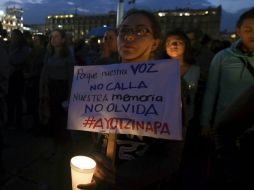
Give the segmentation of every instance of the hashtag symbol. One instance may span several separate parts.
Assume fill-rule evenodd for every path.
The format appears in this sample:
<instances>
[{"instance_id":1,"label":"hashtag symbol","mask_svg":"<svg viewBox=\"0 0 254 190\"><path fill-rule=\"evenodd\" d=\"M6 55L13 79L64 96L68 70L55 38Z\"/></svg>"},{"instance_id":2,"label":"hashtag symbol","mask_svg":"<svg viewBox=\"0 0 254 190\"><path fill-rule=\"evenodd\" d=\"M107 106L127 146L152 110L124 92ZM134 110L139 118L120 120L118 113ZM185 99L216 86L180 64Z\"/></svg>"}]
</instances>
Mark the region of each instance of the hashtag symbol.
<instances>
[{"instance_id":1,"label":"hashtag symbol","mask_svg":"<svg viewBox=\"0 0 254 190\"><path fill-rule=\"evenodd\" d=\"M95 117L87 117L89 118L85 119L83 124L85 128L86 127L91 128L96 121L94 118Z\"/></svg>"}]
</instances>

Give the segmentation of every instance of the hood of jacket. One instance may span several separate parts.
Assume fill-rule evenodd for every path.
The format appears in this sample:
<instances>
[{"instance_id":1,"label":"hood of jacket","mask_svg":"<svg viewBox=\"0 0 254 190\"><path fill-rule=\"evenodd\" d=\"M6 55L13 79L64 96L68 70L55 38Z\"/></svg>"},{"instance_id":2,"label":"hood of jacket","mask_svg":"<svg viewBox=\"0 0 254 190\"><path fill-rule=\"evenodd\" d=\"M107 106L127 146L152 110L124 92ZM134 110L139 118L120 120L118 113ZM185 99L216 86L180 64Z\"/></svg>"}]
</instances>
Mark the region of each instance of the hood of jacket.
<instances>
[{"instance_id":1,"label":"hood of jacket","mask_svg":"<svg viewBox=\"0 0 254 190\"><path fill-rule=\"evenodd\" d=\"M230 46L232 47L228 48L229 52L230 52L236 56L239 57L248 58L252 57L250 58L254 59L254 53L246 52L245 52L242 50L241 50L240 46L241 48L241 43L242 43L240 39L236 41Z\"/></svg>"}]
</instances>

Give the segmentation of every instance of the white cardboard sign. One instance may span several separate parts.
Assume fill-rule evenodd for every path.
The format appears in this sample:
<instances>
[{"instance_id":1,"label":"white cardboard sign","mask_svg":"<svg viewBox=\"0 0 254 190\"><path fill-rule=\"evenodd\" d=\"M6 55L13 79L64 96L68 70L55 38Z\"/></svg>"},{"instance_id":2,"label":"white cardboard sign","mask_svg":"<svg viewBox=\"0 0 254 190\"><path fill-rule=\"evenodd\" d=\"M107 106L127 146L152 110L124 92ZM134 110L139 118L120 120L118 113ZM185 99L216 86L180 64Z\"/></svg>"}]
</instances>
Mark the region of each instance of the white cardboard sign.
<instances>
[{"instance_id":1,"label":"white cardboard sign","mask_svg":"<svg viewBox=\"0 0 254 190\"><path fill-rule=\"evenodd\" d=\"M75 66L71 93L68 112L68 129L89 131L94 132L128 134L158 138L180 140L182 139L181 97L180 82L180 74L179 63L175 60L156 60L146 62L118 64L94 66Z\"/></svg>"}]
</instances>

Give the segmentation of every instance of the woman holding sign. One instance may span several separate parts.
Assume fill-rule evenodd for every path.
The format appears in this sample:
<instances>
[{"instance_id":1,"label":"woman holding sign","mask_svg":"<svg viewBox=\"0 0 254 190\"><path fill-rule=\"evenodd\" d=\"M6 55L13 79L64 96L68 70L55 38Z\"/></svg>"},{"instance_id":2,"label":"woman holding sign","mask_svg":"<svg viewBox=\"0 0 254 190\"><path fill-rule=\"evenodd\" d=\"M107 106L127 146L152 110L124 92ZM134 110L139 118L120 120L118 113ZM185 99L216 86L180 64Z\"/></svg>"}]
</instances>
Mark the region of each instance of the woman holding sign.
<instances>
[{"instance_id":1,"label":"woman holding sign","mask_svg":"<svg viewBox=\"0 0 254 190\"><path fill-rule=\"evenodd\" d=\"M77 186L81 189L87 189L90 185L90 189L106 189L104 185L106 181L110 189L126 189L130 190L155 189L171 182L170 185L173 189L173 177L178 169L181 160L182 146L183 142L170 140L159 139L148 137L128 135L117 135L117 144L115 162L114 164L110 163L108 159L104 159L100 156L94 158L97 162L97 167L94 178L96 182L90 184ZM118 31L117 45L119 54L123 63L146 61L153 59L155 51L156 51L160 44L161 33L160 26L154 14L143 10L130 10L124 17Z\"/></svg>"}]
</instances>

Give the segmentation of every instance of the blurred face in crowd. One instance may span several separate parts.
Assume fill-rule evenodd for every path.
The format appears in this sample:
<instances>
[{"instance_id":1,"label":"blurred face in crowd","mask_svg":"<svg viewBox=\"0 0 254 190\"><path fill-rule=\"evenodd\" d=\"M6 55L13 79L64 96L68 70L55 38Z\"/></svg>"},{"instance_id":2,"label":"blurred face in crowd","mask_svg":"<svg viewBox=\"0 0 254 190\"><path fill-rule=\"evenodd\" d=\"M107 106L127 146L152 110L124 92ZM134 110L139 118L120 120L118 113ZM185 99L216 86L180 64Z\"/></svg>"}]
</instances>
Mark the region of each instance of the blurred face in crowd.
<instances>
[{"instance_id":1,"label":"blurred face in crowd","mask_svg":"<svg viewBox=\"0 0 254 190\"><path fill-rule=\"evenodd\" d=\"M14 33L12 33L11 36L11 41L13 42L17 41L17 35Z\"/></svg>"},{"instance_id":2,"label":"blurred face in crowd","mask_svg":"<svg viewBox=\"0 0 254 190\"><path fill-rule=\"evenodd\" d=\"M181 59L183 58L185 49L185 44L183 40L178 36L174 35L170 36L168 36L166 40L166 48L165 46L167 54L172 58Z\"/></svg>"},{"instance_id":3,"label":"blurred face in crowd","mask_svg":"<svg viewBox=\"0 0 254 190\"><path fill-rule=\"evenodd\" d=\"M115 32L113 31L107 31L104 36L104 44L106 44L106 47L109 48L110 51L112 52L116 52L117 50L117 36Z\"/></svg>"},{"instance_id":4,"label":"blurred face in crowd","mask_svg":"<svg viewBox=\"0 0 254 190\"><path fill-rule=\"evenodd\" d=\"M40 47L44 45L39 36L34 36L33 41L33 46L36 47Z\"/></svg>"},{"instance_id":5,"label":"blurred face in crowd","mask_svg":"<svg viewBox=\"0 0 254 190\"><path fill-rule=\"evenodd\" d=\"M65 40L61 35L62 34L58 31L53 31L51 34L51 39L50 41L52 46L56 48L59 47L61 47Z\"/></svg>"},{"instance_id":6,"label":"blurred face in crowd","mask_svg":"<svg viewBox=\"0 0 254 190\"><path fill-rule=\"evenodd\" d=\"M21 33L22 32L16 29L14 29L11 33L11 43L15 44L18 43L16 44L20 43L23 43L23 34Z\"/></svg>"},{"instance_id":7,"label":"blurred face in crowd","mask_svg":"<svg viewBox=\"0 0 254 190\"><path fill-rule=\"evenodd\" d=\"M247 18L249 19L245 19L241 25L237 29L237 33L238 35L241 39L243 43L245 48L247 48L248 51L254 52L254 18Z\"/></svg>"},{"instance_id":8,"label":"blurred face in crowd","mask_svg":"<svg viewBox=\"0 0 254 190\"><path fill-rule=\"evenodd\" d=\"M33 39L33 46L36 47L40 46L40 41L39 37L35 36Z\"/></svg>"},{"instance_id":9,"label":"blurred face in crowd","mask_svg":"<svg viewBox=\"0 0 254 190\"><path fill-rule=\"evenodd\" d=\"M119 29L118 34L117 42L118 50L119 54L122 59L123 62L132 62L149 60L151 56L152 53L158 48L160 41L159 39L155 39L153 35L153 32L150 20L144 15L139 13L137 13L129 16L124 20L123 21Z\"/></svg>"},{"instance_id":10,"label":"blurred face in crowd","mask_svg":"<svg viewBox=\"0 0 254 190\"><path fill-rule=\"evenodd\" d=\"M187 32L187 35L190 41L192 46L196 43L195 34L193 32L189 32L188 34Z\"/></svg>"}]
</instances>

